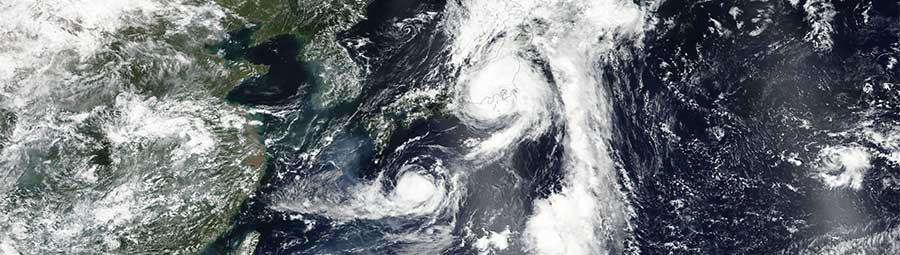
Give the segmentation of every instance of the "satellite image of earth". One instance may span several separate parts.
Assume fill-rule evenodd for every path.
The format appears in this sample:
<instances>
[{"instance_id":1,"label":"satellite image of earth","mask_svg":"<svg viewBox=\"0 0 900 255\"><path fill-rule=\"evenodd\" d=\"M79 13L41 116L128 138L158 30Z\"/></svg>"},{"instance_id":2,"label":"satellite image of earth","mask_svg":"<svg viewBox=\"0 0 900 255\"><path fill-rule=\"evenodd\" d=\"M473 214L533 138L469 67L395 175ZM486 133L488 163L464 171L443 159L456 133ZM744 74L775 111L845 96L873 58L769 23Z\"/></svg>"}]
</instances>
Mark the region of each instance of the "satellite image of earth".
<instances>
[{"instance_id":1,"label":"satellite image of earth","mask_svg":"<svg viewBox=\"0 0 900 255\"><path fill-rule=\"evenodd\" d=\"M0 0L0 255L53 254L855 254L900 254L900 2L894 0L41 0Z\"/></svg>"}]
</instances>

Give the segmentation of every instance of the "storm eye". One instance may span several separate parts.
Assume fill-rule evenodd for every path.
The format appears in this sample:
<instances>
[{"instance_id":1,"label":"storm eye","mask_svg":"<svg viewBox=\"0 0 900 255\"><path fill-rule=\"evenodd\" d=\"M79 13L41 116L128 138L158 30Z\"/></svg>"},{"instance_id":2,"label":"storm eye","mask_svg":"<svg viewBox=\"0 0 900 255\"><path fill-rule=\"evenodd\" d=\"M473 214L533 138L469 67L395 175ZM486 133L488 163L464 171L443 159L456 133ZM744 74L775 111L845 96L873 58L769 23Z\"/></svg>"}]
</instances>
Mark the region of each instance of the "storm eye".
<instances>
[{"instance_id":1,"label":"storm eye","mask_svg":"<svg viewBox=\"0 0 900 255\"><path fill-rule=\"evenodd\" d=\"M418 173L412 172L408 172L401 175L397 181L394 192L398 199L404 203L422 204L434 196L438 189L437 188L432 180Z\"/></svg>"}]
</instances>

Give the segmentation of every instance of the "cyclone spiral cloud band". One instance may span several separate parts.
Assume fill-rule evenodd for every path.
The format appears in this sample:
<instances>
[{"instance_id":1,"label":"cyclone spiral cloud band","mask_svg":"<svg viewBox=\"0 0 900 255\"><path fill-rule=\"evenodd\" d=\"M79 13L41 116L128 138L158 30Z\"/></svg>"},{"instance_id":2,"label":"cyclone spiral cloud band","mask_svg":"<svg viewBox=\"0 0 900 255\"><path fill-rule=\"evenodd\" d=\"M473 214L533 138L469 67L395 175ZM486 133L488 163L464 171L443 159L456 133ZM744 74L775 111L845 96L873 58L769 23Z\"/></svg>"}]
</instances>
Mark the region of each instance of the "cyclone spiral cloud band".
<instances>
[{"instance_id":1,"label":"cyclone spiral cloud band","mask_svg":"<svg viewBox=\"0 0 900 255\"><path fill-rule=\"evenodd\" d=\"M753 254L898 254L900 247L900 2L876 0L766 0L740 1L627 0L0 0L0 230L0 254Z\"/></svg>"}]
</instances>

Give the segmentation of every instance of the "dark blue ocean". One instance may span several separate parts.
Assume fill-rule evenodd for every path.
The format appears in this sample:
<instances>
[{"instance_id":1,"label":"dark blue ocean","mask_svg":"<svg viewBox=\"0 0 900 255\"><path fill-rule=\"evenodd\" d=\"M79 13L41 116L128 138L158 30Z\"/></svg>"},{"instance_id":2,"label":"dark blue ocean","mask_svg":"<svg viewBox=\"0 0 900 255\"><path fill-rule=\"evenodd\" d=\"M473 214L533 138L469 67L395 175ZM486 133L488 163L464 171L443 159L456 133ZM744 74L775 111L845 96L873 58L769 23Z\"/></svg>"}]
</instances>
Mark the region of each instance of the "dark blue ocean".
<instances>
[{"instance_id":1,"label":"dark blue ocean","mask_svg":"<svg viewBox=\"0 0 900 255\"><path fill-rule=\"evenodd\" d=\"M896 249L896 226L900 221L900 163L892 135L900 121L900 4L894 1L672 1L633 3L647 9L643 35L618 44L612 54L634 56L596 63L587 75L597 79L611 110L608 152L616 182L605 184L622 193L627 206L626 220L608 235L592 240L612 254L816 254L849 250L887 254ZM570 183L565 165L574 149L565 144L573 127L559 115L550 115L542 132L515 142L490 161L471 160L467 137L488 137L497 130L474 125L454 114L439 113L398 126L384 145L375 144L364 123L403 96L419 89L457 84L465 70L452 67L454 37L448 34L448 1L371 0L364 20L336 36L357 65L367 68L361 96L329 109L314 108L309 97L321 88L316 65L297 58L309 39L284 34L254 46L248 42L255 28L232 31L230 40L220 45L229 59L268 66L267 74L246 79L226 96L229 101L264 110L254 114L263 124L259 132L268 142L265 174L255 195L243 204L232 229L206 250L211 255L235 250L251 232L260 235L255 254L519 254L537 252L525 234L537 202L562 193ZM334 173L331 183L322 183L321 192L357 191L354 187L379 182L375 193L399 191L407 166L413 164L438 185L459 191L459 197L427 216L391 215L343 219L352 208L280 210L283 196L316 196L315 190L291 193L303 179ZM552 88L563 82L549 53L526 49L523 58ZM478 244L479 236L506 229L512 233L505 247L487 250ZM448 165L471 170L454 185L454 173L431 170ZM336 197L328 205L353 204L353 198ZM422 106L440 113L446 104L431 102ZM552 21L535 19L533 27L553 27ZM303 156L313 150L321 151L318 157ZM374 215L366 210L355 215Z\"/></svg>"}]
</instances>

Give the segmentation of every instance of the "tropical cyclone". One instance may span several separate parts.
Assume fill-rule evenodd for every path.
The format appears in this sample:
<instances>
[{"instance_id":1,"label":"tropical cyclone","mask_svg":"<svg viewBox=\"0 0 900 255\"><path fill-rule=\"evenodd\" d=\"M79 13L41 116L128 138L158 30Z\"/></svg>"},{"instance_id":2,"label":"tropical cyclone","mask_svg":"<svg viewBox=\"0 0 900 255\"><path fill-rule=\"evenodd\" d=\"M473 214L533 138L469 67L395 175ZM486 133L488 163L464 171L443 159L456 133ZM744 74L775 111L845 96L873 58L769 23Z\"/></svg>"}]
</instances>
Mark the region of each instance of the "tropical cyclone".
<instances>
[{"instance_id":1,"label":"tropical cyclone","mask_svg":"<svg viewBox=\"0 0 900 255\"><path fill-rule=\"evenodd\" d=\"M619 190L616 170L608 152L611 126L610 103L601 78L604 65L615 65L617 59L630 58L620 47L634 47L633 42L639 41L644 21L642 7L627 1L606 0L602 1L466 1L448 6L450 34L453 39L453 62L462 69L463 77L457 86L461 89L459 114L473 126L488 126L495 130L491 137L477 145L474 154L497 154L524 139L532 139L548 131L549 121L558 121L565 127L564 186L561 191L534 202L534 211L524 231L524 240L532 251L541 254L589 254L622 252L624 239L627 234L627 202Z\"/></svg>"}]
</instances>

